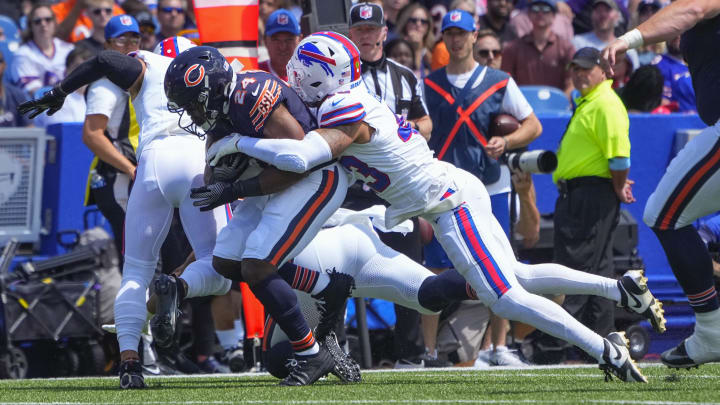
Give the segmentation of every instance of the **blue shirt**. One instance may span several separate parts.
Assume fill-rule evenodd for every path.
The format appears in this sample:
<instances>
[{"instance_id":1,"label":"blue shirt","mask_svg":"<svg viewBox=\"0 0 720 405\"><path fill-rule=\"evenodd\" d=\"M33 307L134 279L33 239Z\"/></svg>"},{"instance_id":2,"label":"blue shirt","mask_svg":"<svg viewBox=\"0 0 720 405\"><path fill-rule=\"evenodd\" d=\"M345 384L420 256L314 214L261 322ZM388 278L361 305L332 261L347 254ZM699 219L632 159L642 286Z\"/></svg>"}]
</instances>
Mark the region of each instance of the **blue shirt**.
<instances>
[{"instance_id":1,"label":"blue shirt","mask_svg":"<svg viewBox=\"0 0 720 405\"><path fill-rule=\"evenodd\" d=\"M23 127L28 125L32 122L17 111L17 106L22 103L29 100L29 99L25 92L18 87L11 85L7 83L3 83L3 94L0 100L0 127Z\"/></svg>"},{"instance_id":2,"label":"blue shirt","mask_svg":"<svg viewBox=\"0 0 720 405\"><path fill-rule=\"evenodd\" d=\"M659 55L653 60L652 64L658 68L663 75L664 79L663 99L672 102L676 102L679 108L678 112L696 112L697 108L695 102L695 93L692 86L692 81L688 67L681 61L666 54L664 55Z\"/></svg>"}]
</instances>

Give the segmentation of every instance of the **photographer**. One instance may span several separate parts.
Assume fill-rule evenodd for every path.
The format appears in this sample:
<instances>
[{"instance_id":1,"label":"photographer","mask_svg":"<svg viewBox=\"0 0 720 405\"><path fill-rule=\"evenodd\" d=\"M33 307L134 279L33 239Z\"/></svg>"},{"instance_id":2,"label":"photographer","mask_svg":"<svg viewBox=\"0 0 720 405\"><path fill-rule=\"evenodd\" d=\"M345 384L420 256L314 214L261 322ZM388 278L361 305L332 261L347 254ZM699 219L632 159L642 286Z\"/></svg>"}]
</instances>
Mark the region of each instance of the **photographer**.
<instances>
[{"instance_id":1,"label":"photographer","mask_svg":"<svg viewBox=\"0 0 720 405\"><path fill-rule=\"evenodd\" d=\"M628 177L630 162L629 118L624 105L611 87L612 82L601 68L601 54L596 48L587 47L576 51L569 67L574 85L582 95L577 101L577 107L567 127L557 153L558 166L552 177L559 190L554 217L554 255L556 263L590 273L613 278L614 274L612 258L612 234L619 221L620 202L631 203L635 201L631 188L633 183ZM606 299L593 296L575 295L566 297L564 308L577 319L603 337L614 330L614 303Z\"/></svg>"}]
</instances>

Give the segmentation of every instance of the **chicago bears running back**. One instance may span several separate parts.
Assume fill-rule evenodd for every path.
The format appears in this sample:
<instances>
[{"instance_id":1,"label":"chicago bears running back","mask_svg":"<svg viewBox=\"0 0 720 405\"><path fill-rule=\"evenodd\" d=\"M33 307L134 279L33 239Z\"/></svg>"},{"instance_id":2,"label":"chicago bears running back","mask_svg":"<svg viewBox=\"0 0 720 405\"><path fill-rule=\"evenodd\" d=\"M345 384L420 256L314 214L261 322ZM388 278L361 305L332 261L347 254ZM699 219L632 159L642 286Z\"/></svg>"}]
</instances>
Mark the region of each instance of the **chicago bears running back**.
<instances>
[{"instance_id":1,"label":"chicago bears running back","mask_svg":"<svg viewBox=\"0 0 720 405\"><path fill-rule=\"evenodd\" d=\"M388 107L359 87L359 53L354 45L341 34L321 31L301 41L288 65L289 82L307 104L315 108L320 127L334 129L316 133L326 144L315 142L310 149L308 140L259 139L236 134L215 143L207 152L211 164L225 154L241 152L262 160L284 170L297 171L338 158L345 169L391 204L386 213L386 226L390 228L404 219L419 215L430 222L438 239L456 268L474 288L479 299L488 305L494 313L504 318L521 321L578 346L598 360L606 375L614 374L623 381L648 382L629 356L627 341L621 333L614 332L605 339L590 330L551 301L526 291L516 279L514 270L518 265L509 242L497 220L491 214L489 197L482 183L472 175L449 164L435 159L424 140L402 120L398 120ZM658 325L664 322L660 304L654 301L646 310L646 315Z\"/></svg>"},{"instance_id":2,"label":"chicago bears running back","mask_svg":"<svg viewBox=\"0 0 720 405\"><path fill-rule=\"evenodd\" d=\"M325 222L344 200L349 178L337 164L330 162L304 174L284 174L273 167L267 167L258 175L231 183L219 182L194 189L192 196L198 199L194 204L205 210L221 205L218 201L237 191L246 197L236 208L234 216L218 236L213 254L213 266L217 271L233 281L246 281L256 296L292 341L297 360L281 385L309 385L330 371L342 378L348 373L337 372L341 360L325 347L330 341L318 345L297 304L297 299L291 288L277 273L277 269L297 254L309 243ZM265 72L252 71L235 74L223 56L214 48L201 46L180 54L169 67L164 78L169 109L179 114L182 121L186 112L192 119L192 124L182 126L186 131L198 135L207 135L209 143L229 133L242 132L257 139L276 138L304 139L306 133L316 126L314 119L301 100L284 82ZM260 207L255 214L260 219L252 226L245 226L246 217L236 213L246 211L246 207ZM271 181L282 178L282 188ZM342 285L332 291L343 291ZM321 298L331 301L332 295ZM330 307L339 306L329 302Z\"/></svg>"}]
</instances>

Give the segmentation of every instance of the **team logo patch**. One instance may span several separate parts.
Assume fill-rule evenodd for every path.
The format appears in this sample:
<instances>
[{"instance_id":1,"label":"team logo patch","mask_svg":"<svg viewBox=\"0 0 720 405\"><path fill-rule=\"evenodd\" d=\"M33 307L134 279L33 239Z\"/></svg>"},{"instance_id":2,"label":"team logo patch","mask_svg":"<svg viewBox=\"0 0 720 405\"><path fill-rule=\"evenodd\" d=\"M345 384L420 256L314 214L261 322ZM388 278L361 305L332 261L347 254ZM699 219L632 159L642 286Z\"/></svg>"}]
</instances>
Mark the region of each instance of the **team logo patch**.
<instances>
[{"instance_id":1,"label":"team logo patch","mask_svg":"<svg viewBox=\"0 0 720 405\"><path fill-rule=\"evenodd\" d=\"M455 22L457 22L461 20L462 16L461 12L459 11L452 11L450 15L450 21Z\"/></svg>"},{"instance_id":2,"label":"team logo patch","mask_svg":"<svg viewBox=\"0 0 720 405\"><path fill-rule=\"evenodd\" d=\"M119 20L121 24L125 26L129 26L132 25L132 21L131 17L126 15L122 15Z\"/></svg>"},{"instance_id":3,"label":"team logo patch","mask_svg":"<svg viewBox=\"0 0 720 405\"><path fill-rule=\"evenodd\" d=\"M280 14L278 17L278 24L283 25L287 25L289 21L288 16L285 14Z\"/></svg>"},{"instance_id":4,"label":"team logo patch","mask_svg":"<svg viewBox=\"0 0 720 405\"><path fill-rule=\"evenodd\" d=\"M310 67L316 63L320 65L327 75L334 76L334 74L328 65L336 65L335 60L324 55L322 53L313 43L307 42L299 47L297 56L300 62L301 61L305 67Z\"/></svg>"},{"instance_id":5,"label":"team logo patch","mask_svg":"<svg viewBox=\"0 0 720 405\"><path fill-rule=\"evenodd\" d=\"M360 11L359 14L360 18L367 19L371 18L372 16L373 10L372 12L372 7L364 5L360 7Z\"/></svg>"},{"instance_id":6,"label":"team logo patch","mask_svg":"<svg viewBox=\"0 0 720 405\"><path fill-rule=\"evenodd\" d=\"M184 81L187 87L193 87L197 85L204 79L205 75L205 71L204 67L198 64L194 64L186 71L184 77ZM197 72L194 76L193 72Z\"/></svg>"}]
</instances>

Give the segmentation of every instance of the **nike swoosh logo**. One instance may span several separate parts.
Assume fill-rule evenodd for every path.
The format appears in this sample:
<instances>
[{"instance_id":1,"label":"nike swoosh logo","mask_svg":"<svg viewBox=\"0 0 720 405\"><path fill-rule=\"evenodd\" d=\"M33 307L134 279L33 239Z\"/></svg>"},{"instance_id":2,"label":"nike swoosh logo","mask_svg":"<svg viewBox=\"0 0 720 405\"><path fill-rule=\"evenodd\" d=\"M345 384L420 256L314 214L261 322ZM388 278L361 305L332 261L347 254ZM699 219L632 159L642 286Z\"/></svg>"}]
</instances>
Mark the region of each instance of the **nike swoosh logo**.
<instances>
[{"instance_id":1,"label":"nike swoosh logo","mask_svg":"<svg viewBox=\"0 0 720 405\"><path fill-rule=\"evenodd\" d=\"M332 107L334 107L344 100L344 98L341 99L336 101L333 101L331 104Z\"/></svg>"},{"instance_id":2,"label":"nike swoosh logo","mask_svg":"<svg viewBox=\"0 0 720 405\"><path fill-rule=\"evenodd\" d=\"M256 97L258 94L259 90L259 86L260 85L256 86L255 90L251 93L252 95L252 96Z\"/></svg>"},{"instance_id":3,"label":"nike swoosh logo","mask_svg":"<svg viewBox=\"0 0 720 405\"><path fill-rule=\"evenodd\" d=\"M639 308L643 305L642 304L639 299L637 299L634 295L630 295L630 296L633 300L635 303L636 304L631 306L634 308Z\"/></svg>"},{"instance_id":4,"label":"nike swoosh logo","mask_svg":"<svg viewBox=\"0 0 720 405\"><path fill-rule=\"evenodd\" d=\"M616 360L620 360L622 358L622 354L619 349L617 349L613 344L613 348L616 352L616 356L613 358Z\"/></svg>"}]
</instances>

